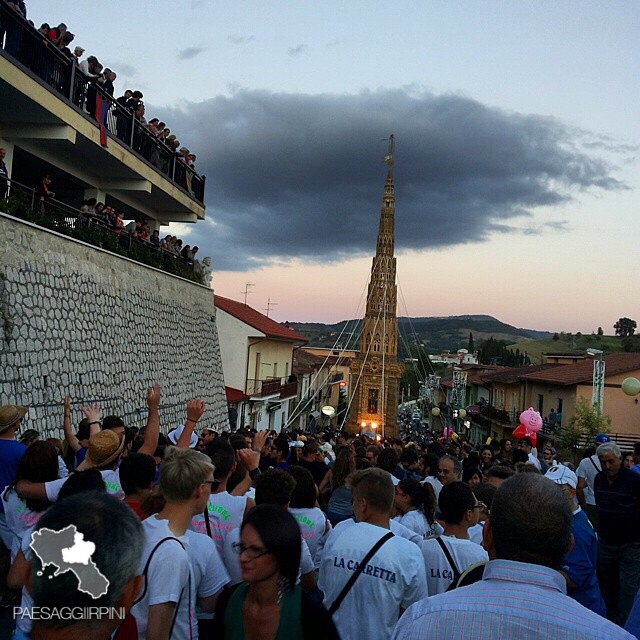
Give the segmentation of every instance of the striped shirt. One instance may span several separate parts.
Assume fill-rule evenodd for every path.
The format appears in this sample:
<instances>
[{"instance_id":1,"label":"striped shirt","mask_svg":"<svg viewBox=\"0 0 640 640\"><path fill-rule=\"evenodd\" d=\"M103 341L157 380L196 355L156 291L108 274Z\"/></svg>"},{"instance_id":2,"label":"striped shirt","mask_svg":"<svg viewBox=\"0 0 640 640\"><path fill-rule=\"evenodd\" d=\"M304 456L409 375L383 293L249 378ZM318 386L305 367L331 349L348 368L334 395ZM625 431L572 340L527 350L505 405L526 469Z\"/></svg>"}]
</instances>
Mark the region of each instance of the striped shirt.
<instances>
[{"instance_id":1,"label":"striped shirt","mask_svg":"<svg viewBox=\"0 0 640 640\"><path fill-rule=\"evenodd\" d=\"M471 638L475 640L602 640L635 640L632 636L621 628L584 607L566 595L566 581L559 572L543 566L506 560L494 560L487 563L482 581L472 585L424 599L411 606L401 618L396 627L393 640L461 640Z\"/></svg>"}]
</instances>

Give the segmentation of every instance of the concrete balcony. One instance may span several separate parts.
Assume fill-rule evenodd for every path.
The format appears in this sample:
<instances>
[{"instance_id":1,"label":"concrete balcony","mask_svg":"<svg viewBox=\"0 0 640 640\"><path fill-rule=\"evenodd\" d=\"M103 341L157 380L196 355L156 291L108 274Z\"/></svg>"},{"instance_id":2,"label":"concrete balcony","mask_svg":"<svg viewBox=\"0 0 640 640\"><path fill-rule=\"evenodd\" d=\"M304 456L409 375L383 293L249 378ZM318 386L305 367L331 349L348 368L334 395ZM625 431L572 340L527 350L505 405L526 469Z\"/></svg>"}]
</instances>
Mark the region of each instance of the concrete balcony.
<instances>
[{"instance_id":1,"label":"concrete balcony","mask_svg":"<svg viewBox=\"0 0 640 640\"><path fill-rule=\"evenodd\" d=\"M278 398L282 400L297 396L297 381L292 382L288 382L288 378L270 378L263 380L247 379L246 393L251 399Z\"/></svg>"}]
</instances>

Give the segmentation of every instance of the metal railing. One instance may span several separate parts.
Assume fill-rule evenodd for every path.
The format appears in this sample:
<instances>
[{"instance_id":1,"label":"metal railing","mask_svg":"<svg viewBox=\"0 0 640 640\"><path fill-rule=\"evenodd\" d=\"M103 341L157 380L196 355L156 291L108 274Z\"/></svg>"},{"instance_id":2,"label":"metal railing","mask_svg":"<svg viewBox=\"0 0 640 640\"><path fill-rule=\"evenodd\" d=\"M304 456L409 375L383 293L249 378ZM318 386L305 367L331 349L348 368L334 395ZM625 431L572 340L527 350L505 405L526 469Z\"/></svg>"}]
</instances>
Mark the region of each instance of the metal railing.
<instances>
[{"instance_id":1,"label":"metal railing","mask_svg":"<svg viewBox=\"0 0 640 640\"><path fill-rule=\"evenodd\" d=\"M37 190L12 179L7 179L9 197L4 200L0 198L0 210L14 216L73 237L87 243L112 251L116 250L123 255L137 262L153 266L165 271L201 282L201 278L197 271L197 261L188 259L160 247L145 240L141 240L123 228L114 227L108 219L90 215L50 196L42 200ZM1 193L4 183L4 179L0 187Z\"/></svg>"},{"instance_id":2,"label":"metal railing","mask_svg":"<svg viewBox=\"0 0 640 640\"><path fill-rule=\"evenodd\" d=\"M190 167L169 147L150 132L142 121L136 118L132 110L121 105L101 88L96 80L85 75L76 64L74 59L69 58L6 3L0 1L0 47L9 56L34 74L50 88L83 113L93 119L98 125L102 122L110 135L116 138L200 203L204 203L205 178ZM96 114L96 96L101 96L104 105L101 114Z\"/></svg>"},{"instance_id":3,"label":"metal railing","mask_svg":"<svg viewBox=\"0 0 640 640\"><path fill-rule=\"evenodd\" d=\"M288 378L268 378L263 380L247 379L246 394L250 396L259 396L261 397L275 395L280 395L280 397L288 397L297 395L297 381L292 381Z\"/></svg>"}]
</instances>

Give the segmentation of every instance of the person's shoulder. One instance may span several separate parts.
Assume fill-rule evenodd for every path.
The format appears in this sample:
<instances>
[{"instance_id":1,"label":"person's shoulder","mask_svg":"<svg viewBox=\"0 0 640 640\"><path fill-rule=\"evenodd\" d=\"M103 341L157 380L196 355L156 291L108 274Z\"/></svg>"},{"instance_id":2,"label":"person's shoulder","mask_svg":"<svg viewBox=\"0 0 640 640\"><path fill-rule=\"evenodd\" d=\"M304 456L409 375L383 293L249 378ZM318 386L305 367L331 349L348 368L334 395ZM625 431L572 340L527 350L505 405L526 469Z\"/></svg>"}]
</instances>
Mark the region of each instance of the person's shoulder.
<instances>
[{"instance_id":1,"label":"person's shoulder","mask_svg":"<svg viewBox=\"0 0 640 640\"><path fill-rule=\"evenodd\" d=\"M188 529L186 535L189 546L192 546L194 550L198 554L210 554L216 551L215 543L208 535Z\"/></svg>"}]
</instances>

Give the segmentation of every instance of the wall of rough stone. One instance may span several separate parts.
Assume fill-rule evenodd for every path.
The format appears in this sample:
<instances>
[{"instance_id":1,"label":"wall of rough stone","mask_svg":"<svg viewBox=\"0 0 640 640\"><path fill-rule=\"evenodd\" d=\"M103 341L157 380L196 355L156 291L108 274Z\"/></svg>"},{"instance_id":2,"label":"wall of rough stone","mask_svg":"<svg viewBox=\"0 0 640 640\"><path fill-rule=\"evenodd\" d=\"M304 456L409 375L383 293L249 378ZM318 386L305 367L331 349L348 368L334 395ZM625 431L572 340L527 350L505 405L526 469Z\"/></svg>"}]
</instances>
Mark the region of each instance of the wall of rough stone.
<instances>
[{"instance_id":1,"label":"wall of rough stone","mask_svg":"<svg viewBox=\"0 0 640 640\"><path fill-rule=\"evenodd\" d=\"M184 420L186 401L195 397L204 398L207 407L200 425L224 430L228 424L221 359L211 290L196 284L49 231L0 213L0 404L22 404L31 408L23 428L36 428L44 436L62 436L62 402L66 392L72 397L74 423L80 420L83 403L98 403L105 414L121 415L129 426L144 426L146 419L146 388L157 380L162 387L161 426L164 433Z\"/></svg>"}]
</instances>

